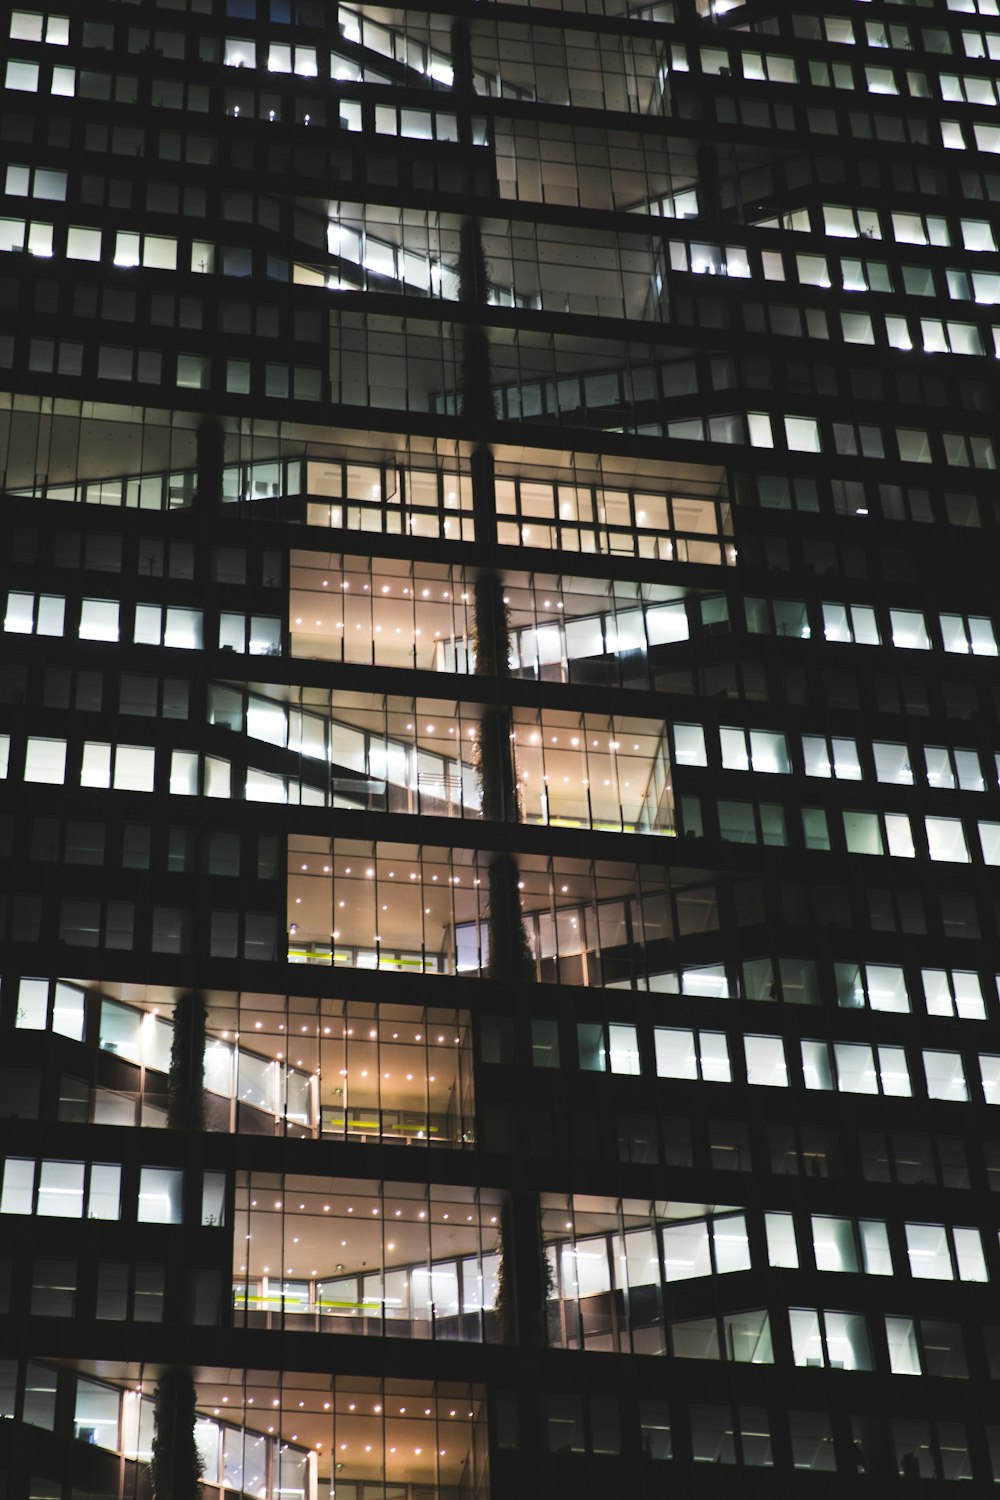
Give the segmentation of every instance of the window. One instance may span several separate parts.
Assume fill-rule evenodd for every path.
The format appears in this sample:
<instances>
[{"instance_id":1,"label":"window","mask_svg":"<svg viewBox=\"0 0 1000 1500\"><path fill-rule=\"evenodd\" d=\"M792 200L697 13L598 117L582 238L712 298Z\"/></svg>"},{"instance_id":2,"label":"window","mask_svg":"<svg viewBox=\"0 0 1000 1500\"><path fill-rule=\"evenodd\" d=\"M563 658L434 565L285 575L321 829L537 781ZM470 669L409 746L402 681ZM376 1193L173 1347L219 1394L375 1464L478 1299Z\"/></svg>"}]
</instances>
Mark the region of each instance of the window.
<instances>
[{"instance_id":1,"label":"window","mask_svg":"<svg viewBox=\"0 0 1000 1500\"><path fill-rule=\"evenodd\" d=\"M862 780L862 770L858 756L857 744L853 739L810 735L802 735L802 742L805 773L809 776L857 781Z\"/></svg>"},{"instance_id":2,"label":"window","mask_svg":"<svg viewBox=\"0 0 1000 1500\"><path fill-rule=\"evenodd\" d=\"M149 1167L141 1167L137 1217L139 1223L180 1224L183 1220L182 1192L184 1176L180 1170Z\"/></svg>"},{"instance_id":3,"label":"window","mask_svg":"<svg viewBox=\"0 0 1000 1500\"><path fill-rule=\"evenodd\" d=\"M965 1480L973 1478L965 1430L961 1423L912 1418L892 1420L892 1429L898 1473L907 1479Z\"/></svg>"},{"instance_id":4,"label":"window","mask_svg":"<svg viewBox=\"0 0 1000 1500\"><path fill-rule=\"evenodd\" d=\"M924 1049L922 1053L928 1098L966 1102L969 1096L962 1058L959 1053Z\"/></svg>"},{"instance_id":5,"label":"window","mask_svg":"<svg viewBox=\"0 0 1000 1500\"><path fill-rule=\"evenodd\" d=\"M780 1268L798 1268L799 1262L793 1214L785 1212L767 1212L765 1216L765 1226L768 1260L770 1266Z\"/></svg>"},{"instance_id":6,"label":"window","mask_svg":"<svg viewBox=\"0 0 1000 1500\"><path fill-rule=\"evenodd\" d=\"M744 601L748 632L756 634L774 634L780 636L790 636L806 639L810 638L811 632L805 602L798 601L761 599L747 596Z\"/></svg>"},{"instance_id":7,"label":"window","mask_svg":"<svg viewBox=\"0 0 1000 1500\"><path fill-rule=\"evenodd\" d=\"M931 650L931 646L923 615L917 612L890 608L890 621L893 647L907 649Z\"/></svg>"},{"instance_id":8,"label":"window","mask_svg":"<svg viewBox=\"0 0 1000 1500\"><path fill-rule=\"evenodd\" d=\"M906 1316L886 1315L885 1324L891 1372L895 1374L916 1375L924 1374L954 1378L967 1378L968 1372L961 1330L958 1324L928 1320L915 1320Z\"/></svg>"},{"instance_id":9,"label":"window","mask_svg":"<svg viewBox=\"0 0 1000 1500\"><path fill-rule=\"evenodd\" d=\"M593 1071L602 1072L606 1071L606 1047L604 1029L602 1023L577 1023L577 1036L580 1068L585 1071Z\"/></svg>"},{"instance_id":10,"label":"window","mask_svg":"<svg viewBox=\"0 0 1000 1500\"><path fill-rule=\"evenodd\" d=\"M610 1023L608 1027L608 1056L610 1063L610 1071L617 1074L640 1075L641 1069L636 1026L617 1023Z\"/></svg>"},{"instance_id":11,"label":"window","mask_svg":"<svg viewBox=\"0 0 1000 1500\"><path fill-rule=\"evenodd\" d=\"M979 819L978 828L984 864L991 866L1000 865L1000 823Z\"/></svg>"},{"instance_id":12,"label":"window","mask_svg":"<svg viewBox=\"0 0 1000 1500\"><path fill-rule=\"evenodd\" d=\"M42 1160L37 1173L37 1199L35 1194L36 1166L34 1160L10 1158L5 1162L0 1210L4 1214L35 1214L42 1217L79 1218L84 1217L84 1204L86 1200L86 1218L116 1220L119 1216L121 1167L116 1164L94 1164L90 1166L83 1162Z\"/></svg>"},{"instance_id":13,"label":"window","mask_svg":"<svg viewBox=\"0 0 1000 1500\"><path fill-rule=\"evenodd\" d=\"M824 229L826 234L833 237L852 238L881 239L882 235L877 211L870 209L841 206L824 205Z\"/></svg>"},{"instance_id":14,"label":"window","mask_svg":"<svg viewBox=\"0 0 1000 1500\"><path fill-rule=\"evenodd\" d=\"M862 1220L857 1224L851 1219L819 1215L813 1215L811 1219L814 1255L817 1269L822 1271L843 1272L891 1276L893 1271L886 1226L882 1221Z\"/></svg>"},{"instance_id":15,"label":"window","mask_svg":"<svg viewBox=\"0 0 1000 1500\"><path fill-rule=\"evenodd\" d=\"M27 1423L50 1431L54 1430L56 1391L56 1371L41 1365L30 1362L26 1365L24 1393L23 1420Z\"/></svg>"},{"instance_id":16,"label":"window","mask_svg":"<svg viewBox=\"0 0 1000 1500\"><path fill-rule=\"evenodd\" d=\"M735 1412L728 1406L693 1404L690 1409L692 1449L696 1463L742 1464L748 1466L770 1466L772 1462L770 1432L766 1410L748 1407L738 1407Z\"/></svg>"},{"instance_id":17,"label":"window","mask_svg":"<svg viewBox=\"0 0 1000 1500\"><path fill-rule=\"evenodd\" d=\"M578 1023L578 1042L581 1070L605 1072L609 1063L611 1073L639 1075L641 1070L636 1027L612 1022L607 1028L607 1035L601 1023Z\"/></svg>"},{"instance_id":18,"label":"window","mask_svg":"<svg viewBox=\"0 0 1000 1500\"><path fill-rule=\"evenodd\" d=\"M719 729L723 768L737 770L752 770L757 773L790 773L790 766L785 738L783 733L763 730L722 727Z\"/></svg>"},{"instance_id":19,"label":"window","mask_svg":"<svg viewBox=\"0 0 1000 1500\"><path fill-rule=\"evenodd\" d=\"M731 1072L727 1040L724 1033L719 1032L657 1027L654 1031L657 1076L710 1081L731 1082Z\"/></svg>"},{"instance_id":20,"label":"window","mask_svg":"<svg viewBox=\"0 0 1000 1500\"><path fill-rule=\"evenodd\" d=\"M913 785L913 775L908 747L904 744L875 741L873 745L873 751L877 781L901 785Z\"/></svg>"},{"instance_id":21,"label":"window","mask_svg":"<svg viewBox=\"0 0 1000 1500\"><path fill-rule=\"evenodd\" d=\"M152 1264L138 1264L135 1268L135 1280L133 1306L133 1319L137 1322L159 1323L163 1321L163 1310L165 1279L165 1269L162 1265Z\"/></svg>"},{"instance_id":22,"label":"window","mask_svg":"<svg viewBox=\"0 0 1000 1500\"><path fill-rule=\"evenodd\" d=\"M744 998L759 1001L781 1000L789 1004L819 1004L819 997L816 967L814 960L780 956L777 960L777 969L770 958L748 959L742 965L742 994Z\"/></svg>"},{"instance_id":23,"label":"window","mask_svg":"<svg viewBox=\"0 0 1000 1500\"><path fill-rule=\"evenodd\" d=\"M8 596L3 628L6 633L33 634L48 636L61 636L64 630L65 598L60 596L27 594L10 592Z\"/></svg>"},{"instance_id":24,"label":"window","mask_svg":"<svg viewBox=\"0 0 1000 1500\"><path fill-rule=\"evenodd\" d=\"M834 1471L837 1467L836 1454L829 1415L825 1412L799 1411L789 1410L788 1419L794 1469L802 1470Z\"/></svg>"},{"instance_id":25,"label":"window","mask_svg":"<svg viewBox=\"0 0 1000 1500\"><path fill-rule=\"evenodd\" d=\"M78 226L70 226L67 230L66 253L67 259L77 259L86 261L99 262L101 257L102 235L100 229Z\"/></svg>"},{"instance_id":26,"label":"window","mask_svg":"<svg viewBox=\"0 0 1000 1500\"><path fill-rule=\"evenodd\" d=\"M117 745L114 754L114 788L118 790L130 790L146 792L152 792L154 788L155 755L152 746Z\"/></svg>"},{"instance_id":27,"label":"window","mask_svg":"<svg viewBox=\"0 0 1000 1500\"><path fill-rule=\"evenodd\" d=\"M785 416L784 421L786 440L789 450L794 451L815 453L822 452L818 424L814 419L804 417Z\"/></svg>"},{"instance_id":28,"label":"window","mask_svg":"<svg viewBox=\"0 0 1000 1500\"><path fill-rule=\"evenodd\" d=\"M909 1014L910 1004L902 969L894 966L834 963L834 974L839 1006L843 1008L863 1008Z\"/></svg>"},{"instance_id":29,"label":"window","mask_svg":"<svg viewBox=\"0 0 1000 1500\"><path fill-rule=\"evenodd\" d=\"M965 1019L986 1020L986 1010L979 975L970 971L937 969L921 969L921 975L928 1015L954 1016Z\"/></svg>"},{"instance_id":30,"label":"window","mask_svg":"<svg viewBox=\"0 0 1000 1500\"><path fill-rule=\"evenodd\" d=\"M872 1370L872 1358L866 1322L863 1314L812 1309L790 1308L789 1314L795 1366L850 1370Z\"/></svg>"},{"instance_id":31,"label":"window","mask_svg":"<svg viewBox=\"0 0 1000 1500\"><path fill-rule=\"evenodd\" d=\"M118 1220L120 1213L121 1168L118 1164L93 1163L90 1168L87 1207L87 1217L91 1219L106 1220Z\"/></svg>"},{"instance_id":32,"label":"window","mask_svg":"<svg viewBox=\"0 0 1000 1500\"><path fill-rule=\"evenodd\" d=\"M664 1264L667 1281L677 1281L715 1274L723 1274L750 1269L750 1258L745 1219L742 1214L697 1220L689 1223L664 1227L662 1233Z\"/></svg>"},{"instance_id":33,"label":"window","mask_svg":"<svg viewBox=\"0 0 1000 1500\"><path fill-rule=\"evenodd\" d=\"M926 1135L892 1133L888 1139L874 1132L861 1132L859 1137L862 1150L864 1176L867 1181L896 1182L902 1185L926 1184L960 1188L969 1186L969 1173L962 1141L953 1137L938 1137L933 1139Z\"/></svg>"},{"instance_id":34,"label":"window","mask_svg":"<svg viewBox=\"0 0 1000 1500\"><path fill-rule=\"evenodd\" d=\"M904 814L884 814L845 810L842 814L845 842L849 853L880 856L887 852L893 857L913 858L915 854L911 828L908 816Z\"/></svg>"},{"instance_id":35,"label":"window","mask_svg":"<svg viewBox=\"0 0 1000 1500\"><path fill-rule=\"evenodd\" d=\"M75 1312L77 1281L77 1265L76 1260L39 1258L34 1261L30 1303L31 1316L73 1317Z\"/></svg>"},{"instance_id":36,"label":"window","mask_svg":"<svg viewBox=\"0 0 1000 1500\"><path fill-rule=\"evenodd\" d=\"M15 1026L20 1029L45 1030L48 1024L49 1008L49 981L43 979L23 977L19 982L17 1005L15 1016ZM80 1036L74 1038L79 1040Z\"/></svg>"},{"instance_id":37,"label":"window","mask_svg":"<svg viewBox=\"0 0 1000 1500\"><path fill-rule=\"evenodd\" d=\"M81 612L79 630L80 639L104 641L119 641L119 603L115 600L93 599L84 599L81 604Z\"/></svg>"},{"instance_id":38,"label":"window","mask_svg":"<svg viewBox=\"0 0 1000 1500\"><path fill-rule=\"evenodd\" d=\"M920 1279L955 1280L986 1282L988 1277L979 1230L972 1228L954 1228L942 1225L905 1223L907 1250L911 1276Z\"/></svg>"},{"instance_id":39,"label":"window","mask_svg":"<svg viewBox=\"0 0 1000 1500\"><path fill-rule=\"evenodd\" d=\"M128 1314L128 1265L124 1263L116 1263L100 1262L97 1269L96 1317L101 1320L116 1321L124 1321Z\"/></svg>"},{"instance_id":40,"label":"window","mask_svg":"<svg viewBox=\"0 0 1000 1500\"><path fill-rule=\"evenodd\" d=\"M532 1062L535 1067L559 1067L559 1050L558 1023L551 1019L533 1018L531 1024L532 1046Z\"/></svg>"},{"instance_id":41,"label":"window","mask_svg":"<svg viewBox=\"0 0 1000 1500\"><path fill-rule=\"evenodd\" d=\"M891 217L894 237L897 243L920 245L948 246L950 241L946 219L937 216L894 212Z\"/></svg>"},{"instance_id":42,"label":"window","mask_svg":"<svg viewBox=\"0 0 1000 1500\"><path fill-rule=\"evenodd\" d=\"M939 746L924 746L924 753L928 785L935 788L986 791L986 786L978 755L974 750L962 749Z\"/></svg>"},{"instance_id":43,"label":"window","mask_svg":"<svg viewBox=\"0 0 1000 1500\"><path fill-rule=\"evenodd\" d=\"M38 1187L37 1214L41 1216L54 1217L81 1218L83 1210L84 1163L78 1162L42 1161Z\"/></svg>"},{"instance_id":44,"label":"window","mask_svg":"<svg viewBox=\"0 0 1000 1500\"><path fill-rule=\"evenodd\" d=\"M201 1224L209 1227L224 1226L226 1219L225 1209L226 1199L226 1173L212 1171L203 1173Z\"/></svg>"},{"instance_id":45,"label":"window","mask_svg":"<svg viewBox=\"0 0 1000 1500\"><path fill-rule=\"evenodd\" d=\"M9 58L6 65L5 82L6 88L17 91L38 92L39 68L37 64Z\"/></svg>"},{"instance_id":46,"label":"window","mask_svg":"<svg viewBox=\"0 0 1000 1500\"><path fill-rule=\"evenodd\" d=\"M710 1119L708 1123L709 1156L713 1169L721 1171L739 1171L752 1170L752 1161L748 1129L744 1121ZM666 1161L668 1165L695 1164L688 1145L688 1160L684 1163L676 1159L680 1145L683 1127L683 1140L690 1143L690 1127L686 1121L668 1121L664 1120L665 1133L669 1123L673 1131L671 1140L676 1142L671 1158Z\"/></svg>"},{"instance_id":47,"label":"window","mask_svg":"<svg viewBox=\"0 0 1000 1500\"><path fill-rule=\"evenodd\" d=\"M779 1036L747 1035L743 1038L748 1084L773 1087L788 1087L788 1080L783 1039Z\"/></svg>"},{"instance_id":48,"label":"window","mask_svg":"<svg viewBox=\"0 0 1000 1500\"><path fill-rule=\"evenodd\" d=\"M838 1175L836 1149L830 1134L823 1129L773 1124L768 1127L768 1138L770 1169L773 1174L824 1178Z\"/></svg>"},{"instance_id":49,"label":"window","mask_svg":"<svg viewBox=\"0 0 1000 1500\"><path fill-rule=\"evenodd\" d=\"M674 724L672 728L674 744L674 764L681 765L707 766L707 759L704 731L701 725L691 724Z\"/></svg>"},{"instance_id":50,"label":"window","mask_svg":"<svg viewBox=\"0 0 1000 1500\"><path fill-rule=\"evenodd\" d=\"M827 641L874 645L880 645L880 636L874 609L868 606L846 605L835 603L824 603L822 607L824 636Z\"/></svg>"},{"instance_id":51,"label":"window","mask_svg":"<svg viewBox=\"0 0 1000 1500\"><path fill-rule=\"evenodd\" d=\"M65 740L49 739L28 736L25 757L24 777L25 781L49 784L62 784L65 779L66 754L67 746Z\"/></svg>"},{"instance_id":52,"label":"window","mask_svg":"<svg viewBox=\"0 0 1000 1500\"><path fill-rule=\"evenodd\" d=\"M742 1313L674 1322L670 1330L674 1356L678 1358L721 1359L744 1363L773 1363L773 1351L767 1310L753 1310Z\"/></svg>"},{"instance_id":53,"label":"window","mask_svg":"<svg viewBox=\"0 0 1000 1500\"><path fill-rule=\"evenodd\" d=\"M882 1045L874 1049L868 1044L840 1042L832 1043L832 1056L829 1043L802 1039L801 1046L803 1072L806 1089L828 1090L835 1087L841 1092L911 1097L911 1087L905 1054L902 1048Z\"/></svg>"},{"instance_id":54,"label":"window","mask_svg":"<svg viewBox=\"0 0 1000 1500\"><path fill-rule=\"evenodd\" d=\"M29 1215L33 1212L34 1194L35 1162L31 1159L7 1158L4 1163L2 1190L0 1190L0 1214L9 1215Z\"/></svg>"},{"instance_id":55,"label":"window","mask_svg":"<svg viewBox=\"0 0 1000 1500\"><path fill-rule=\"evenodd\" d=\"M671 1430L667 1403L660 1400L644 1400L639 1401L640 1428L642 1452L646 1458L656 1461L669 1460L672 1456Z\"/></svg>"},{"instance_id":56,"label":"window","mask_svg":"<svg viewBox=\"0 0 1000 1500\"><path fill-rule=\"evenodd\" d=\"M74 1417L74 1435L77 1439L114 1452L119 1449L119 1421L121 1394L117 1389L78 1376Z\"/></svg>"},{"instance_id":57,"label":"window","mask_svg":"<svg viewBox=\"0 0 1000 1500\"><path fill-rule=\"evenodd\" d=\"M718 802L719 836L726 841L742 843L762 843L766 845L783 846L787 845L787 834L783 808L777 804L722 800Z\"/></svg>"},{"instance_id":58,"label":"window","mask_svg":"<svg viewBox=\"0 0 1000 1500\"><path fill-rule=\"evenodd\" d=\"M925 824L928 847L931 859L935 861L969 863L970 856L962 823L959 819L931 817L925 817Z\"/></svg>"},{"instance_id":59,"label":"window","mask_svg":"<svg viewBox=\"0 0 1000 1500\"><path fill-rule=\"evenodd\" d=\"M999 654L991 620L985 617L940 614L940 622L945 652L994 656Z\"/></svg>"},{"instance_id":60,"label":"window","mask_svg":"<svg viewBox=\"0 0 1000 1500\"><path fill-rule=\"evenodd\" d=\"M34 12L14 11L12 14L9 35L12 40L23 40L33 42L42 42L44 29L44 40L49 44L64 45L68 43L69 23L68 18L54 15L47 17Z\"/></svg>"},{"instance_id":61,"label":"window","mask_svg":"<svg viewBox=\"0 0 1000 1500\"><path fill-rule=\"evenodd\" d=\"M165 612L165 620L162 643L166 646L180 649L201 650L203 645L203 611L173 606L168 606Z\"/></svg>"}]
</instances>

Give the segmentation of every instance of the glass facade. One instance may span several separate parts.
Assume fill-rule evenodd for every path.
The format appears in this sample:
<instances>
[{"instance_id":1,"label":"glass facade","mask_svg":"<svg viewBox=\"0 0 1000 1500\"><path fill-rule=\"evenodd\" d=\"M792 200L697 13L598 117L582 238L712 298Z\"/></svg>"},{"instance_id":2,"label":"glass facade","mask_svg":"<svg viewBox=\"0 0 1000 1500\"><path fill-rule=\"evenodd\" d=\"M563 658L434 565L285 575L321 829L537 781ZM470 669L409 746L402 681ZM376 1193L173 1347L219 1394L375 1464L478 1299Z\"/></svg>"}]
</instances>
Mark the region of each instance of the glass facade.
<instances>
[{"instance_id":1,"label":"glass facade","mask_svg":"<svg viewBox=\"0 0 1000 1500\"><path fill-rule=\"evenodd\" d=\"M166 1489L162 1435L170 1424L207 1500L504 1500L523 1495L744 1496L910 1492L910 1481L1000 1483L997 1199L1000 1188L1000 616L989 537L1000 529L995 363L1000 353L1000 7L997 0L603 0L395 7L321 0L91 0L86 7L0 8L0 1343L0 1465L13 1500L140 1500Z\"/></svg>"}]
</instances>

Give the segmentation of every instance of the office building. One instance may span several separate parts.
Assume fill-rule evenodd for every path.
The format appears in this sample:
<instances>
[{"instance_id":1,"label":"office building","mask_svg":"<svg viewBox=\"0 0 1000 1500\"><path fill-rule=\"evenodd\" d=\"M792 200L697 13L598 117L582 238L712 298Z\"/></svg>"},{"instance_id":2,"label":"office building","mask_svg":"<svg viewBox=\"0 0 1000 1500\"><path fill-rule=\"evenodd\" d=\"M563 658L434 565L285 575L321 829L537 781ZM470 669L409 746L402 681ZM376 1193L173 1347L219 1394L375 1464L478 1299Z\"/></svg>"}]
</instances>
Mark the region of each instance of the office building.
<instances>
[{"instance_id":1,"label":"office building","mask_svg":"<svg viewBox=\"0 0 1000 1500\"><path fill-rule=\"evenodd\" d=\"M1000 1087L1000 691L996 573L1000 4L995 0L677 0L387 7L317 0L54 0L56 11L3 7L0 239L1 786L0 1496L10 1500L149 1500L190 1500L199 1467L204 1500L508 1500L514 1496L883 1496L952 1481L999 1483Z\"/></svg>"}]
</instances>

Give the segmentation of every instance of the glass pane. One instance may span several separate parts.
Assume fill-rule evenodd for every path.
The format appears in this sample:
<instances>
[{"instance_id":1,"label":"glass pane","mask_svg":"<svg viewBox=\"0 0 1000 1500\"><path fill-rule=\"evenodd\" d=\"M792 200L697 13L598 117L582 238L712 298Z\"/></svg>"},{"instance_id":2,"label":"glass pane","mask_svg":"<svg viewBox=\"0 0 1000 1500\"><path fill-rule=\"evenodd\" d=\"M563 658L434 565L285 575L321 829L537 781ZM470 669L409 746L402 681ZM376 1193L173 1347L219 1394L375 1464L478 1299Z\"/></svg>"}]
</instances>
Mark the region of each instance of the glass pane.
<instances>
[{"instance_id":1,"label":"glass pane","mask_svg":"<svg viewBox=\"0 0 1000 1500\"><path fill-rule=\"evenodd\" d=\"M746 1035L744 1039L748 1083L773 1087L787 1087L788 1079L782 1038L776 1036Z\"/></svg>"},{"instance_id":2,"label":"glass pane","mask_svg":"<svg viewBox=\"0 0 1000 1500\"><path fill-rule=\"evenodd\" d=\"M183 1218L182 1203L183 1174L180 1170L149 1167L141 1168L137 1219L141 1223L180 1224Z\"/></svg>"},{"instance_id":3,"label":"glass pane","mask_svg":"<svg viewBox=\"0 0 1000 1500\"><path fill-rule=\"evenodd\" d=\"M711 1275L712 1271L709 1248L709 1234L707 1222L702 1221L697 1223L666 1227L662 1231L664 1265L667 1282Z\"/></svg>"},{"instance_id":4,"label":"glass pane","mask_svg":"<svg viewBox=\"0 0 1000 1500\"><path fill-rule=\"evenodd\" d=\"M859 1268L852 1220L822 1216L813 1216L812 1221L814 1251L817 1269L824 1271L845 1272L857 1272Z\"/></svg>"},{"instance_id":5,"label":"glass pane","mask_svg":"<svg viewBox=\"0 0 1000 1500\"><path fill-rule=\"evenodd\" d=\"M0 1192L0 1214L15 1214L30 1215L33 1211L33 1194L35 1171L35 1161L30 1159L7 1158L4 1164L2 1192Z\"/></svg>"},{"instance_id":6,"label":"glass pane","mask_svg":"<svg viewBox=\"0 0 1000 1500\"><path fill-rule=\"evenodd\" d=\"M636 1027L612 1022L608 1028L609 1053L611 1072L620 1074L639 1075L641 1071Z\"/></svg>"},{"instance_id":7,"label":"glass pane","mask_svg":"<svg viewBox=\"0 0 1000 1500\"><path fill-rule=\"evenodd\" d=\"M38 1196L37 1214L45 1216L54 1217L82 1218L83 1211L84 1164L80 1162L66 1162L42 1160Z\"/></svg>"},{"instance_id":8,"label":"glass pane","mask_svg":"<svg viewBox=\"0 0 1000 1500\"><path fill-rule=\"evenodd\" d=\"M798 1268L799 1260L795 1235L793 1214L783 1212L767 1212L765 1216L765 1223L768 1257L769 1264L774 1267Z\"/></svg>"},{"instance_id":9,"label":"glass pane","mask_svg":"<svg viewBox=\"0 0 1000 1500\"><path fill-rule=\"evenodd\" d=\"M860 1314L826 1311L825 1317L827 1345L830 1367L851 1370L868 1370L872 1368L871 1353L864 1316Z\"/></svg>"},{"instance_id":10,"label":"glass pane","mask_svg":"<svg viewBox=\"0 0 1000 1500\"><path fill-rule=\"evenodd\" d=\"M655 1028L654 1035L657 1076L693 1079L698 1078L698 1068L693 1031L674 1028Z\"/></svg>"},{"instance_id":11,"label":"glass pane","mask_svg":"<svg viewBox=\"0 0 1000 1500\"><path fill-rule=\"evenodd\" d=\"M717 1274L723 1274L750 1269L750 1256L745 1218L740 1215L713 1220L712 1225L712 1236Z\"/></svg>"},{"instance_id":12,"label":"glass pane","mask_svg":"<svg viewBox=\"0 0 1000 1500\"><path fill-rule=\"evenodd\" d=\"M924 1279L952 1280L954 1274L944 1226L911 1224L907 1222L905 1229L910 1270L912 1276Z\"/></svg>"},{"instance_id":13,"label":"glass pane","mask_svg":"<svg viewBox=\"0 0 1000 1500\"><path fill-rule=\"evenodd\" d=\"M88 1196L87 1217L92 1219L107 1220L118 1220L120 1211L120 1191L121 1167L117 1164L106 1164L96 1163L91 1166L90 1184Z\"/></svg>"},{"instance_id":14,"label":"glass pane","mask_svg":"<svg viewBox=\"0 0 1000 1500\"><path fill-rule=\"evenodd\" d=\"M878 1275L893 1275L893 1270L886 1227L882 1222L861 1220L859 1224L863 1269L867 1274Z\"/></svg>"}]
</instances>

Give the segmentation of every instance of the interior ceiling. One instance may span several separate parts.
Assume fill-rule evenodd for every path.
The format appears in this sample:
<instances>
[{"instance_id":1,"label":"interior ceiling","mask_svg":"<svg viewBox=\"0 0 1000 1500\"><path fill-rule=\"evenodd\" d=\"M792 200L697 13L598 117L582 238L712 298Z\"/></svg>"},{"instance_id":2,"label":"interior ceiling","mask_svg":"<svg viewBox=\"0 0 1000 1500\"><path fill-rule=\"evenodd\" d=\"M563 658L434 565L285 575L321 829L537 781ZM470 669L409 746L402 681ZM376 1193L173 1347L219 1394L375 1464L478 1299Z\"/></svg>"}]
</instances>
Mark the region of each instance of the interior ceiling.
<instances>
[{"instance_id":1,"label":"interior ceiling","mask_svg":"<svg viewBox=\"0 0 1000 1500\"><path fill-rule=\"evenodd\" d=\"M387 1207L385 1224L380 1213L374 1218L369 1203L354 1203L354 1215L344 1211L321 1217L267 1212L236 1213L234 1277L267 1275L277 1279L325 1279L416 1265L427 1265L432 1231L434 1262L478 1254L480 1235L478 1216L453 1205L451 1220L442 1223L442 1209L430 1210L427 1221L417 1229L411 1214L409 1225L395 1219ZM484 1214L482 1233L485 1254L493 1252L499 1230L499 1208L496 1215ZM398 1234L392 1228L398 1222Z\"/></svg>"}]
</instances>

